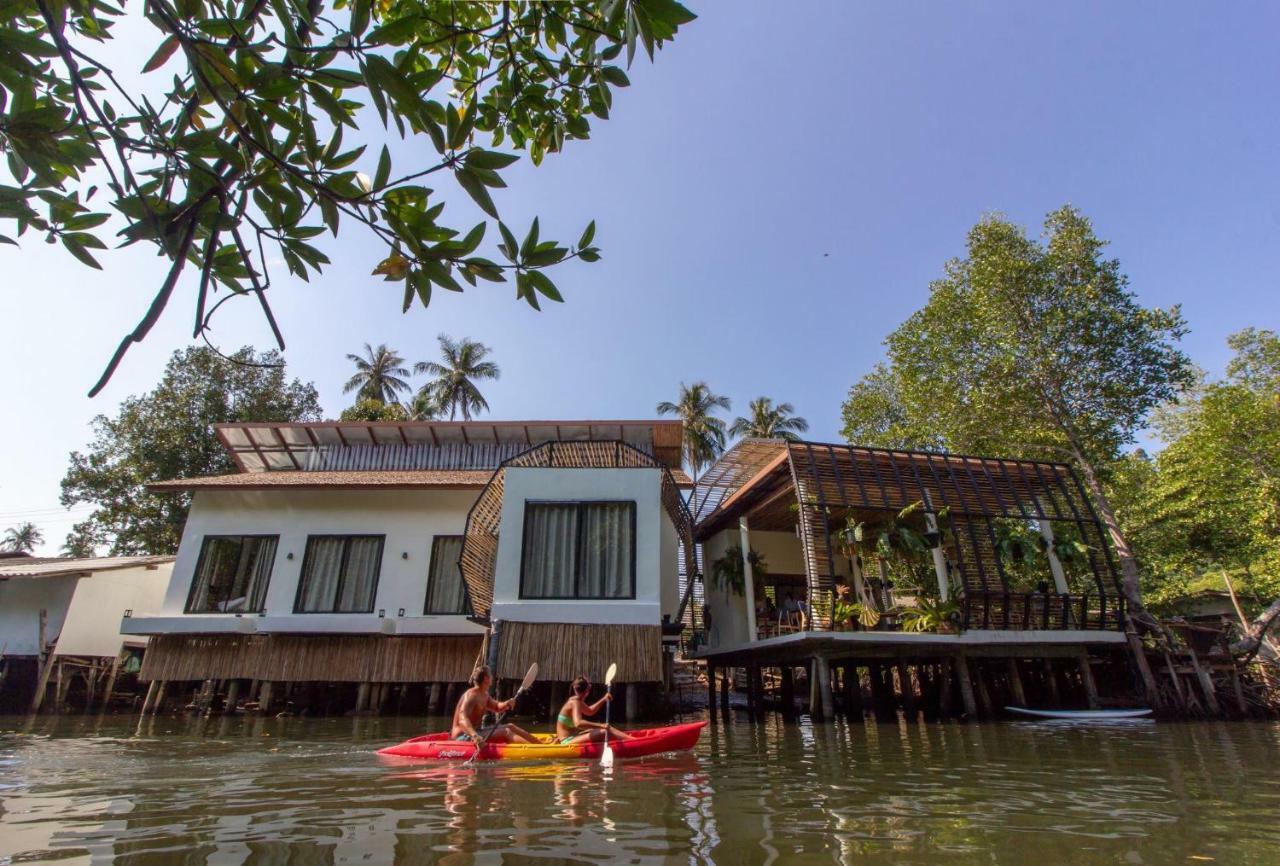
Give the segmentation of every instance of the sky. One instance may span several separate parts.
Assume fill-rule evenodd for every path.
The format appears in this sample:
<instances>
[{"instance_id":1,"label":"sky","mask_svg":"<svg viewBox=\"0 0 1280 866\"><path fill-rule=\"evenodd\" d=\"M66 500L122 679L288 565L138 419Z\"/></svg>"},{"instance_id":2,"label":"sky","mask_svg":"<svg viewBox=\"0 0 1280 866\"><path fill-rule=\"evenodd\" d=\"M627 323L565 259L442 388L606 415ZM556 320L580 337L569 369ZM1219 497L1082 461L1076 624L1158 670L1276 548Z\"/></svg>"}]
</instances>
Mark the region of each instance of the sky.
<instances>
[{"instance_id":1,"label":"sky","mask_svg":"<svg viewBox=\"0 0 1280 866\"><path fill-rule=\"evenodd\" d=\"M524 160L503 173L511 187L494 196L505 221L520 228L539 215L543 236L572 242L594 217L601 262L563 264L552 273L566 300L533 312L505 285L482 284L460 296L438 291L430 307L400 314L401 286L369 275L383 252L354 231L320 243L335 264L308 284L279 275L270 294L285 333L290 374L315 383L327 414L334 417L351 401L340 389L352 370L345 354L385 341L412 361L433 358L439 332L491 345L503 377L483 389L496 418L646 418L683 383L703 379L740 409L760 394L791 402L810 423L812 439L839 441L840 405L849 387L883 357L883 338L922 303L947 259L962 254L966 232L983 214L999 211L1038 236L1044 215L1067 202L1086 212L1146 306L1181 305L1191 328L1182 348L1213 375L1229 360L1225 336L1246 326L1280 328L1280 104L1280 5L1273 3L1029 3L739 2L686 0L699 17L650 63L637 58L630 88L616 93L611 119L536 168ZM94 400L85 396L122 335L132 328L165 274L164 262L140 248L103 253L101 272L89 270L40 238L26 237L20 250L0 245L0 356L7 374L0 379L0 529L30 519L45 531L44 554L53 556L86 506L67 512L57 502L69 452L89 443L91 418L154 386L170 352L190 344L195 288L189 279L145 343L132 349L107 389ZM212 336L224 350L271 342L252 304L227 304ZM137 26L122 33L120 56L139 66L155 38ZM479 214L461 192L441 184L457 226L471 226ZM412 156L414 144L395 145L396 158Z\"/></svg>"}]
</instances>

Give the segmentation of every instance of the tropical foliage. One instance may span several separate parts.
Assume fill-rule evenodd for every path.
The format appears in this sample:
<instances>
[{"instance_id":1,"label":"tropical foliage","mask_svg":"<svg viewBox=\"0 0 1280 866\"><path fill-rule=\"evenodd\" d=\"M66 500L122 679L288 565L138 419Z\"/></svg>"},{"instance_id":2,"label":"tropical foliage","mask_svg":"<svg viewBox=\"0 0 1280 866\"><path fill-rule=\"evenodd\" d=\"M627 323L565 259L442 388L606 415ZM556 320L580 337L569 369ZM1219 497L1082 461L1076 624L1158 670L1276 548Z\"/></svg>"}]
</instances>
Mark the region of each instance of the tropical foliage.
<instances>
[{"instance_id":1,"label":"tropical foliage","mask_svg":"<svg viewBox=\"0 0 1280 866\"><path fill-rule=\"evenodd\" d=\"M750 402L748 406L748 416L738 416L729 428L729 434L736 437L773 439L774 438L795 441L799 439L797 434L807 431L809 426L807 420L794 414L794 405L785 402L775 405L771 398L762 396Z\"/></svg>"},{"instance_id":2,"label":"tropical foliage","mask_svg":"<svg viewBox=\"0 0 1280 866\"><path fill-rule=\"evenodd\" d=\"M356 392L358 400L365 401L371 400L387 404L396 402L399 395L410 391L410 384L403 378L410 374L402 357L394 350L388 348L386 344L380 344L375 350L366 342L364 356L349 353L346 357L356 366L356 372L344 385L344 393Z\"/></svg>"},{"instance_id":3,"label":"tropical foliage","mask_svg":"<svg viewBox=\"0 0 1280 866\"><path fill-rule=\"evenodd\" d=\"M245 347L227 359L203 346L173 353L157 386L147 394L125 398L115 416L98 415L92 422L94 437L86 451L70 454L70 465L62 483L61 504L93 503L93 514L75 526L66 543L79 549L107 546L112 554L160 554L176 552L190 497L180 493L152 494L145 486L154 481L228 473L236 468L211 427L220 422L318 421L322 414L314 385L287 379L284 364L275 352L257 354Z\"/></svg>"},{"instance_id":4,"label":"tropical foliage","mask_svg":"<svg viewBox=\"0 0 1280 866\"><path fill-rule=\"evenodd\" d=\"M6 529L3 540L0 544L0 548L8 552L17 553L30 553L44 541L42 532L33 522L24 522L16 526Z\"/></svg>"},{"instance_id":5,"label":"tropical foliage","mask_svg":"<svg viewBox=\"0 0 1280 866\"><path fill-rule=\"evenodd\" d=\"M507 186L500 173L527 151L534 164L591 133L591 119L608 119L615 89L630 83L618 60L630 63L639 46L649 57L695 16L674 0L581 0L558 3L413 0L215 3L210 0L152 0L135 9L102 1L15 0L0 11L0 144L17 184L0 187L0 219L13 226L0 239L11 244L31 230L95 269L111 235L126 244L150 244L172 264L147 312L120 345L93 393L104 385L130 345L145 338L171 299L187 266L196 267L194 332L208 332L217 289L254 297L284 347L266 300L273 259L304 281L331 262L316 238L357 225L383 248L366 266L375 274L403 284L402 307L429 302L434 287L461 292L463 282L515 280L516 296L533 306L562 296L543 270L569 258L597 261L592 223L573 248L540 236L536 218L521 242L501 221L491 191ZM143 50L140 75L107 64L112 38L125 15L145 17L154 41ZM450 183L488 217L468 229L442 218ZM501 264L479 253L490 224L497 223Z\"/></svg>"},{"instance_id":6,"label":"tropical foliage","mask_svg":"<svg viewBox=\"0 0 1280 866\"><path fill-rule=\"evenodd\" d=\"M698 381L689 386L681 382L678 400L674 402L666 401L657 403L656 410L659 415L673 415L679 417L683 423L683 444L684 460L695 478L724 451L726 443L726 423L714 414L717 410L729 411L731 407L730 398L713 393L705 381Z\"/></svg>"},{"instance_id":7,"label":"tropical foliage","mask_svg":"<svg viewBox=\"0 0 1280 866\"><path fill-rule=\"evenodd\" d=\"M1166 601L1205 585L1205 574L1210 585L1221 591L1224 572L1230 575L1246 601L1261 605L1280 594L1280 339L1275 332L1250 328L1228 338L1235 355L1221 381L1202 383L1188 399L1157 414L1156 431L1166 446L1154 457L1141 450L1128 456L1115 474L1112 486L1118 516L1132 536L1154 600Z\"/></svg>"},{"instance_id":8,"label":"tropical foliage","mask_svg":"<svg viewBox=\"0 0 1280 866\"><path fill-rule=\"evenodd\" d=\"M712 563L711 574L713 587L725 593L742 596L745 591L745 578L741 545L735 545L726 549L725 553ZM749 549L747 557L751 566L753 581L756 586L762 586L768 570L767 563L762 555L754 549Z\"/></svg>"},{"instance_id":9,"label":"tropical foliage","mask_svg":"<svg viewBox=\"0 0 1280 866\"><path fill-rule=\"evenodd\" d=\"M483 344L466 338L456 340L442 333L439 337L440 361L420 362L415 365L414 372L432 377L420 390L415 405L442 415L447 409L449 419L454 420L459 413L463 420L469 420L474 416L490 408L476 384L476 380L497 380L502 373L495 362L485 360L493 351Z\"/></svg>"},{"instance_id":10,"label":"tropical foliage","mask_svg":"<svg viewBox=\"0 0 1280 866\"><path fill-rule=\"evenodd\" d=\"M339 420L350 422L376 422L409 420L409 413L404 406L399 403L386 404L379 400L371 399L363 399L341 412Z\"/></svg>"},{"instance_id":11,"label":"tropical foliage","mask_svg":"<svg viewBox=\"0 0 1280 866\"><path fill-rule=\"evenodd\" d=\"M928 429L934 444L960 452L1071 460L1078 467L1110 535L1122 569L1125 593L1135 610L1141 612L1139 572L1129 543L1108 501L1104 486L1125 446L1131 444L1155 407L1176 399L1195 379L1191 366L1176 344L1186 330L1179 309L1150 309L1139 305L1117 260L1103 258L1104 242L1097 238L1087 218L1073 207L1063 207L1046 217L1044 244L1028 238L1022 229L999 217L985 217L969 233L966 257L947 262L943 276L932 284L928 303L888 336L888 367L873 372L874 380L855 386L845 406L846 435L862 444L898 444Z\"/></svg>"}]
</instances>

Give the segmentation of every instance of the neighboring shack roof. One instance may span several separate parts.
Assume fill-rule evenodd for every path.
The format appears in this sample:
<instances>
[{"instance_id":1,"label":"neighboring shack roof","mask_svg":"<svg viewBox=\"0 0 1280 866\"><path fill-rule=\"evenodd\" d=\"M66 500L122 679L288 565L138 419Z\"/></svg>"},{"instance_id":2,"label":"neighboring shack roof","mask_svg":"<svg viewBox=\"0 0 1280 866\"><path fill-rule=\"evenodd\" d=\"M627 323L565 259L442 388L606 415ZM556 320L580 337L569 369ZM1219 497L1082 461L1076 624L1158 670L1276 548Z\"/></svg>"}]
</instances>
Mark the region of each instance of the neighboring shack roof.
<instances>
[{"instance_id":1,"label":"neighboring shack roof","mask_svg":"<svg viewBox=\"0 0 1280 866\"><path fill-rule=\"evenodd\" d=\"M70 558L63 557L49 558L30 557L0 560L0 579L31 579L81 575L86 576L99 572L137 567L152 567L173 562L174 556L116 556L114 557Z\"/></svg>"}]
</instances>

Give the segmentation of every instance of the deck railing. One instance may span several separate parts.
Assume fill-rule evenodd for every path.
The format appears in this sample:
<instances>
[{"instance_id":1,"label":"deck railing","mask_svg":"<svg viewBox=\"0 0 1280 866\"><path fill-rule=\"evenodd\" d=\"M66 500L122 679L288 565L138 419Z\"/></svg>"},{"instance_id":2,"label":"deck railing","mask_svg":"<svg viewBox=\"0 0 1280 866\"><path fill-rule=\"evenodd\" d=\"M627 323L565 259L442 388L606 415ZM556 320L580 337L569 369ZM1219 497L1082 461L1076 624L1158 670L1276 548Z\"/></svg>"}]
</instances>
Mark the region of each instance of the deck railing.
<instances>
[{"instance_id":1,"label":"deck railing","mask_svg":"<svg viewBox=\"0 0 1280 866\"><path fill-rule=\"evenodd\" d=\"M968 590L959 598L962 629L1024 630L1028 629L1123 630L1125 621L1125 606L1123 597L1084 593L1079 595L1037 592L1009 592L982 590Z\"/></svg>"}]
</instances>

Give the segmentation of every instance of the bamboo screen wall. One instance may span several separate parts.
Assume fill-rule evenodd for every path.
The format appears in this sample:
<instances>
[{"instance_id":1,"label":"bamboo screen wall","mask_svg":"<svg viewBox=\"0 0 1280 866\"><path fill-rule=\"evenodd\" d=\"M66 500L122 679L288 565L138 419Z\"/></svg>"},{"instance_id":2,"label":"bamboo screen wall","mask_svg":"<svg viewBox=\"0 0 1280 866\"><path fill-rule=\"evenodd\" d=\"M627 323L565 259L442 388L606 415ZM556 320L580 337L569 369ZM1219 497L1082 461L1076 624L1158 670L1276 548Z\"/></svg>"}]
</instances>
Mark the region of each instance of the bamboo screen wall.
<instances>
[{"instance_id":1,"label":"bamboo screen wall","mask_svg":"<svg viewBox=\"0 0 1280 866\"><path fill-rule=\"evenodd\" d=\"M568 682L581 674L595 681L601 681L610 662L618 664L617 681L622 682L657 682L662 680L661 626L504 622L498 642L497 677L504 679L520 679L535 659L539 665L539 678L555 682Z\"/></svg>"},{"instance_id":2,"label":"bamboo screen wall","mask_svg":"<svg viewBox=\"0 0 1280 866\"><path fill-rule=\"evenodd\" d=\"M795 514L809 582L810 604L819 623L829 625L831 599L835 583L833 561L841 552L832 536L844 526L844 514L860 511L898 511L921 501L933 513L945 511L950 517L942 523L960 583L971 605L965 609L988 627L1029 627L1034 624L1030 603L1013 597L1004 565L996 554L995 521L1006 518L1071 525L1088 548L1086 568L1095 602L1101 605L1101 627L1118 627L1121 604L1116 571L1102 527L1074 472L1065 464L880 449L821 443L748 440L738 444L702 477L696 509L700 538L724 526L738 509L749 510L750 504L741 496L755 486L763 489L782 473L789 472L795 495ZM1079 600L1068 597L1043 607L1043 619L1067 628L1069 607ZM997 610L995 618L982 604ZM1049 616L1050 607L1062 614Z\"/></svg>"},{"instance_id":3,"label":"bamboo screen wall","mask_svg":"<svg viewBox=\"0 0 1280 866\"><path fill-rule=\"evenodd\" d=\"M511 467L553 468L653 468L662 470L661 498L666 512L672 521L680 538L685 562L695 562L692 536L693 526L692 518L670 470L654 457L624 441L548 442L532 447L502 463L471 509L467 520L460 566L474 612L479 616L488 616L492 604L500 521L503 500L505 469ZM682 573L680 591L682 598L688 577Z\"/></svg>"}]
</instances>

